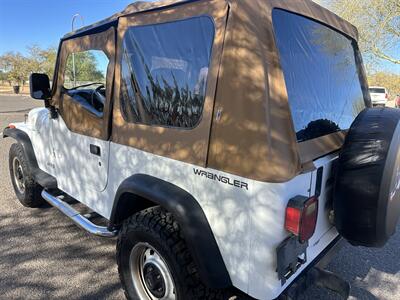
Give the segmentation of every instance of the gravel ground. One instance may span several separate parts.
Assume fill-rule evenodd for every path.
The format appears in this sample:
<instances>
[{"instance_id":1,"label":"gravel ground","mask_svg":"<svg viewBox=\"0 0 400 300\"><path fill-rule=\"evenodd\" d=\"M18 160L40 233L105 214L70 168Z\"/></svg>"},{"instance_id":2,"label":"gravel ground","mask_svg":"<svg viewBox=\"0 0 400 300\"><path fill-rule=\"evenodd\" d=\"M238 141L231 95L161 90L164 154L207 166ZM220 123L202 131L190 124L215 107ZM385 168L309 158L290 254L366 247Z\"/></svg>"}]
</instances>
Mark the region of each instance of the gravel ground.
<instances>
[{"instance_id":1,"label":"gravel ground","mask_svg":"<svg viewBox=\"0 0 400 300\"><path fill-rule=\"evenodd\" d=\"M0 227L0 299L124 299L118 277L115 259L115 241L94 237L77 228L64 216L53 208L32 209L24 208L18 203L12 188L8 172L8 153L12 140L0 140ZM348 280L352 285L351 299L400 299L400 235L398 232L383 249L375 249L357 248L347 245L334 258L328 269ZM41 105L41 101L34 101L25 96L0 96L0 132L10 122L23 120L27 109ZM338 299L336 296L322 289L310 288L301 299Z\"/></svg>"}]
</instances>

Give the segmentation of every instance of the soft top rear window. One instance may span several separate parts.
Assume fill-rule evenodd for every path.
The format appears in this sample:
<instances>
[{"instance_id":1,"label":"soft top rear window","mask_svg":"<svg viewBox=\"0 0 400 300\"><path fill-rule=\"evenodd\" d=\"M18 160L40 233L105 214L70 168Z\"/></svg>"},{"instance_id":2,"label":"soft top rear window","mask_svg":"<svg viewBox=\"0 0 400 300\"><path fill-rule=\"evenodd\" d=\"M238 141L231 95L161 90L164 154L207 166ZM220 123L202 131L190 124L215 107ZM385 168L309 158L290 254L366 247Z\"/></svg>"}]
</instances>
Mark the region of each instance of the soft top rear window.
<instances>
[{"instance_id":1,"label":"soft top rear window","mask_svg":"<svg viewBox=\"0 0 400 300\"><path fill-rule=\"evenodd\" d=\"M384 88L369 88L370 93L378 93L385 94L386 92Z\"/></svg>"},{"instance_id":2,"label":"soft top rear window","mask_svg":"<svg viewBox=\"0 0 400 300\"><path fill-rule=\"evenodd\" d=\"M279 9L273 9L273 16L274 31L288 95L290 108L298 142L309 140L338 131L348 129L355 118L365 107L364 97L359 77L359 71L356 61L356 51L353 40L323 24L302 16Z\"/></svg>"}]
</instances>

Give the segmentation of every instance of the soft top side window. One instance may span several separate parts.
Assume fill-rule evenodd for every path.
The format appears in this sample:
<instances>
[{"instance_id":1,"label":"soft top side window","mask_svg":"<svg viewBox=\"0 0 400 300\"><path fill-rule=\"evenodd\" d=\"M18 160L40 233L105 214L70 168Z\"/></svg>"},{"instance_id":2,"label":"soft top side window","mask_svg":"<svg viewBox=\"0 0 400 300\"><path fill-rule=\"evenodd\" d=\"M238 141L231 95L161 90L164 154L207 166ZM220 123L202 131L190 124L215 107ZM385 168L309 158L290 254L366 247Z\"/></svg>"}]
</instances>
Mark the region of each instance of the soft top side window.
<instances>
[{"instance_id":1,"label":"soft top side window","mask_svg":"<svg viewBox=\"0 0 400 300\"><path fill-rule=\"evenodd\" d=\"M365 107L364 96L359 76L359 69L356 58L356 51L353 40L323 24L305 17L279 9L273 9L273 23L275 36L279 52L280 60L285 80L293 122L298 142L312 139L342 130L348 129L355 118Z\"/></svg>"},{"instance_id":2,"label":"soft top side window","mask_svg":"<svg viewBox=\"0 0 400 300\"><path fill-rule=\"evenodd\" d=\"M123 43L121 67L121 91L120 95L122 116L129 122L160 126L187 128L194 128L201 119L205 98L207 79L214 37L214 24L211 18L203 16L166 23L129 27L123 38Z\"/></svg>"}]
</instances>

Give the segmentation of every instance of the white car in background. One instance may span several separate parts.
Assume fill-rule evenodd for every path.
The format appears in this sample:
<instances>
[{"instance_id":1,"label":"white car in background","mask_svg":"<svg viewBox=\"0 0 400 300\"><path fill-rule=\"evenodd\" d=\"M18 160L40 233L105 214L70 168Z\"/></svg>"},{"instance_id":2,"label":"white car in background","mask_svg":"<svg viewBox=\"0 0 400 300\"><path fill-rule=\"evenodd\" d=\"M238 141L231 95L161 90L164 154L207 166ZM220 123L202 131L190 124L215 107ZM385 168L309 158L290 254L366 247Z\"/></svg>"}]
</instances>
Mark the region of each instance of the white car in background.
<instances>
[{"instance_id":1,"label":"white car in background","mask_svg":"<svg viewBox=\"0 0 400 300\"><path fill-rule=\"evenodd\" d=\"M388 93L387 89L383 87L379 87L375 86L376 87L370 87L369 90L371 97L372 104L375 106L386 106L388 99Z\"/></svg>"}]
</instances>

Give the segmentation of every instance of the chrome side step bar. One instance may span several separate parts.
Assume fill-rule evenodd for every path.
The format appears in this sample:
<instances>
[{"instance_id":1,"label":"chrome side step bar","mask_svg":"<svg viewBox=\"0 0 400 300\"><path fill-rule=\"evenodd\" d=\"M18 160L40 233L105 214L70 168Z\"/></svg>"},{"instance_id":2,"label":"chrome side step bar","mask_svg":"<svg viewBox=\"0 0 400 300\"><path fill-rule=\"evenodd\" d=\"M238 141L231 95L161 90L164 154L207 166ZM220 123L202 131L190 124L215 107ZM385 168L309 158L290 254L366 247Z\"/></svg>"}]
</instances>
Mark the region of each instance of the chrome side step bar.
<instances>
[{"instance_id":1,"label":"chrome side step bar","mask_svg":"<svg viewBox=\"0 0 400 300\"><path fill-rule=\"evenodd\" d=\"M67 203L52 195L44 189L41 194L41 195L49 204L53 206L59 210L68 217L78 226L90 233L98 236L111 238L116 236L118 232L117 230L111 231L107 229L107 227L97 225L93 223L89 220L83 216L68 204Z\"/></svg>"}]
</instances>

